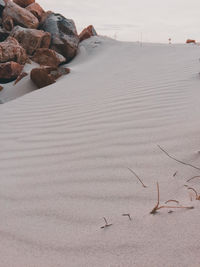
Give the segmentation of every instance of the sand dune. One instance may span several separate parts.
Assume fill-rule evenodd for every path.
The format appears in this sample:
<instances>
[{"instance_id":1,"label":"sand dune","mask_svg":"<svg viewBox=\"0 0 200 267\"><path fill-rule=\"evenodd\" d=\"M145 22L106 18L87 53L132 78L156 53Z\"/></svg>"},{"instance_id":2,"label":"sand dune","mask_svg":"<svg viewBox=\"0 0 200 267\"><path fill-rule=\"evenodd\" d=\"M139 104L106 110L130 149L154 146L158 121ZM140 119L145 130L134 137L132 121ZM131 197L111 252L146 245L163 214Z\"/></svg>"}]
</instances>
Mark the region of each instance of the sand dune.
<instances>
[{"instance_id":1,"label":"sand dune","mask_svg":"<svg viewBox=\"0 0 200 267\"><path fill-rule=\"evenodd\" d=\"M68 65L72 71L70 75L62 78L54 85L30 93L0 106L0 145L1 149L0 158L1 179L0 194L0 211L1 215L0 232L0 266L5 267L52 267L59 266L78 267L107 266L111 267L146 266L200 266L199 245L199 201L191 201L185 184L187 179L195 175L199 175L199 171L174 161L165 155L157 146L159 144L171 154L178 158L200 167L199 140L200 123L199 118L200 111L199 70L199 47L182 45L168 45L129 43L123 43L100 37L96 37L84 42L76 59ZM175 210L171 213L163 209L156 215L149 214L156 202L156 181L160 183L161 203L169 199L177 199L182 205L195 206L193 210ZM127 168L132 168L148 187L144 189L137 179ZM200 191L200 180L196 179L188 184ZM28 81L22 80L18 85L25 94ZM99 229L104 225L103 216L113 225L106 229ZM10 93L3 98L5 102L16 97ZM121 214L130 213L132 222Z\"/></svg>"}]
</instances>

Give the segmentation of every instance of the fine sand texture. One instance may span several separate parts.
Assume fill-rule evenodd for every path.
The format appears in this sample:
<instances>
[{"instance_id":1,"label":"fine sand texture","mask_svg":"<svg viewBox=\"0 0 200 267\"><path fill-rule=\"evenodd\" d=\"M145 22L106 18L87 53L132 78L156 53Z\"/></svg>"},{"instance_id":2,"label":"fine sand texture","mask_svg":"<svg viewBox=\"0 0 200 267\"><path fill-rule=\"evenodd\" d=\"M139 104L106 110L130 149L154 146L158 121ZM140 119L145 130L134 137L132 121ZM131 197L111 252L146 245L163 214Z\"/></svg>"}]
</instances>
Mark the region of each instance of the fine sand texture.
<instances>
[{"instance_id":1,"label":"fine sand texture","mask_svg":"<svg viewBox=\"0 0 200 267\"><path fill-rule=\"evenodd\" d=\"M8 94L2 92L0 98L4 104L0 105L0 215L0 267L162 267L200 267L200 222L199 218L200 206L199 200L195 200L195 193L187 187L192 187L200 194L200 179L197 178L187 182L189 178L200 175L200 81L199 77L200 65L200 46L124 43L101 37L94 37L83 42L77 57L67 66L71 68L70 74L58 80L56 84L30 93L11 101L8 101L34 89L27 77L18 83L19 93L12 93L17 87L10 87ZM194 207L194 209L174 208L163 208L154 214L150 214L157 201L157 181L160 189L160 205ZM105 224L104 216L111 225L101 229ZM169 157L170 156L189 164L188 166ZM165 204L170 199L178 201ZM141 179L146 187L142 185L137 176Z\"/></svg>"}]
</instances>

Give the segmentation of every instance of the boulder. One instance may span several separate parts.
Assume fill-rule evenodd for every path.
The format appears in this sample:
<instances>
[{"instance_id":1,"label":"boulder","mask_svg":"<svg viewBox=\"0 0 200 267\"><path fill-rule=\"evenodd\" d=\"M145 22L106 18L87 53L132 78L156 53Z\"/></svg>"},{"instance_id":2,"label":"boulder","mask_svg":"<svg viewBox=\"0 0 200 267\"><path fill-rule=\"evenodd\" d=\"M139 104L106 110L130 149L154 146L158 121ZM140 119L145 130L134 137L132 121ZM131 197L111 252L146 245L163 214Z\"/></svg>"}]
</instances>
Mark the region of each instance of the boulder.
<instances>
[{"instance_id":1,"label":"boulder","mask_svg":"<svg viewBox=\"0 0 200 267\"><path fill-rule=\"evenodd\" d=\"M68 68L60 68L43 66L43 67L32 69L31 74L31 79L38 88L42 88L54 83L55 83L57 79L63 75L70 73L70 69Z\"/></svg>"},{"instance_id":2,"label":"boulder","mask_svg":"<svg viewBox=\"0 0 200 267\"><path fill-rule=\"evenodd\" d=\"M56 70L56 68L46 67L42 67L40 68L36 68L32 69L30 77L31 77L31 79L38 88L42 88L47 86L56 82L56 79L51 75L51 71Z\"/></svg>"},{"instance_id":3,"label":"boulder","mask_svg":"<svg viewBox=\"0 0 200 267\"><path fill-rule=\"evenodd\" d=\"M192 39L188 39L187 41L186 39L186 43L192 43L196 44L196 41Z\"/></svg>"},{"instance_id":4,"label":"boulder","mask_svg":"<svg viewBox=\"0 0 200 267\"><path fill-rule=\"evenodd\" d=\"M20 26L16 26L12 31L10 35L16 39L25 50L26 50L27 54L31 55L39 48L48 48L50 45L51 40L51 36L50 33L42 31L43 30L30 29L24 28Z\"/></svg>"},{"instance_id":5,"label":"boulder","mask_svg":"<svg viewBox=\"0 0 200 267\"><path fill-rule=\"evenodd\" d=\"M30 5L36 1L34 0L13 0L13 2L20 6L24 8Z\"/></svg>"},{"instance_id":6,"label":"boulder","mask_svg":"<svg viewBox=\"0 0 200 267\"><path fill-rule=\"evenodd\" d=\"M37 18L40 22L45 12L42 8L38 3L34 3L30 5L25 8L32 13L36 18L37 16Z\"/></svg>"},{"instance_id":7,"label":"boulder","mask_svg":"<svg viewBox=\"0 0 200 267\"><path fill-rule=\"evenodd\" d=\"M46 66L58 67L61 64L66 62L66 59L61 55L55 51L50 49L44 48L39 48L41 49L37 49L37 50L31 59L35 62L41 65Z\"/></svg>"},{"instance_id":8,"label":"boulder","mask_svg":"<svg viewBox=\"0 0 200 267\"><path fill-rule=\"evenodd\" d=\"M52 39L51 44L51 48L64 56L68 62L75 57L78 48L79 40L75 24L73 20L67 19L61 15L53 13L49 13L41 26L43 30L48 32L51 33Z\"/></svg>"},{"instance_id":9,"label":"boulder","mask_svg":"<svg viewBox=\"0 0 200 267\"><path fill-rule=\"evenodd\" d=\"M0 86L0 91L1 91L5 88L3 86Z\"/></svg>"},{"instance_id":10,"label":"boulder","mask_svg":"<svg viewBox=\"0 0 200 267\"><path fill-rule=\"evenodd\" d=\"M0 42L1 42L5 41L8 36L9 36L9 32L4 29L0 27Z\"/></svg>"},{"instance_id":11,"label":"boulder","mask_svg":"<svg viewBox=\"0 0 200 267\"><path fill-rule=\"evenodd\" d=\"M91 25L86 28L79 34L79 38L80 42L93 36L97 36L97 34L93 26Z\"/></svg>"},{"instance_id":12,"label":"boulder","mask_svg":"<svg viewBox=\"0 0 200 267\"><path fill-rule=\"evenodd\" d=\"M8 20L12 20L14 25L19 25L26 28L31 28L35 29L38 27L39 23L38 19L29 11L26 9L21 7L13 2L9 0L8 1L3 11L3 25L7 24L4 22ZM7 27L6 29L8 30Z\"/></svg>"},{"instance_id":13,"label":"boulder","mask_svg":"<svg viewBox=\"0 0 200 267\"><path fill-rule=\"evenodd\" d=\"M27 61L28 60L26 52L23 47L22 48L16 39L12 37L8 37L5 41L0 43L0 61L1 63L10 61L14 61L20 64L24 65Z\"/></svg>"},{"instance_id":14,"label":"boulder","mask_svg":"<svg viewBox=\"0 0 200 267\"><path fill-rule=\"evenodd\" d=\"M22 70L24 66L12 61L11 62L1 63L0 66L0 82L3 83L9 82L14 80L18 77Z\"/></svg>"},{"instance_id":15,"label":"boulder","mask_svg":"<svg viewBox=\"0 0 200 267\"><path fill-rule=\"evenodd\" d=\"M29 74L25 72L21 72L14 83L14 85L15 85L21 80Z\"/></svg>"},{"instance_id":16,"label":"boulder","mask_svg":"<svg viewBox=\"0 0 200 267\"><path fill-rule=\"evenodd\" d=\"M14 29L14 23L13 19L9 16L5 17L4 18L2 21L2 25L5 30L9 32L12 31L13 27Z\"/></svg>"},{"instance_id":17,"label":"boulder","mask_svg":"<svg viewBox=\"0 0 200 267\"><path fill-rule=\"evenodd\" d=\"M0 16L1 16L6 4L5 4L4 0L0 0Z\"/></svg>"}]
</instances>

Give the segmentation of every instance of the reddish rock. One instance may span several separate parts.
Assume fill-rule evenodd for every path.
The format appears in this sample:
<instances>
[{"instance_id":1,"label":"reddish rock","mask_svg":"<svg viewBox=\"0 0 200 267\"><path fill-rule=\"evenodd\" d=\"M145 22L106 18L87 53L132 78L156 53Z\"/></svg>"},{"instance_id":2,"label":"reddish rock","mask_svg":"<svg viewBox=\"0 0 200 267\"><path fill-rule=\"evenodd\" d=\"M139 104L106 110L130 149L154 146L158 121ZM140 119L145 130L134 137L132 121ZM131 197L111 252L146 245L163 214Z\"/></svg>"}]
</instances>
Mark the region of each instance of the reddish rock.
<instances>
[{"instance_id":1,"label":"reddish rock","mask_svg":"<svg viewBox=\"0 0 200 267\"><path fill-rule=\"evenodd\" d=\"M79 35L79 38L80 42L93 36L96 36L97 34L93 26L91 25L89 26L82 31Z\"/></svg>"},{"instance_id":2,"label":"reddish rock","mask_svg":"<svg viewBox=\"0 0 200 267\"><path fill-rule=\"evenodd\" d=\"M189 39L185 42L188 43L192 43L196 44L196 41L191 39Z\"/></svg>"},{"instance_id":3,"label":"reddish rock","mask_svg":"<svg viewBox=\"0 0 200 267\"><path fill-rule=\"evenodd\" d=\"M66 59L61 55L55 51L50 49L44 48L39 48L41 49L37 49L37 50L31 59L35 62L41 65L48 66L57 67L61 64L66 62Z\"/></svg>"},{"instance_id":4,"label":"reddish rock","mask_svg":"<svg viewBox=\"0 0 200 267\"><path fill-rule=\"evenodd\" d=\"M73 20L67 19L61 15L53 13L49 13L41 26L43 30L48 32L51 33L52 39L50 48L56 51L64 56L68 62L75 57L78 48L79 40L75 24Z\"/></svg>"},{"instance_id":5,"label":"reddish rock","mask_svg":"<svg viewBox=\"0 0 200 267\"><path fill-rule=\"evenodd\" d=\"M31 78L38 88L42 88L47 86L56 82L57 79L63 75L70 73L70 69L66 68L62 68L48 67L44 66L42 67L33 69L31 72Z\"/></svg>"},{"instance_id":6,"label":"reddish rock","mask_svg":"<svg viewBox=\"0 0 200 267\"><path fill-rule=\"evenodd\" d=\"M32 28L34 29L38 27L39 23L38 19L29 11L26 9L21 7L13 2L9 0L8 1L3 11L3 22L4 26L6 23L4 22L8 19L6 18L12 19L15 25L19 25L26 28Z\"/></svg>"},{"instance_id":7,"label":"reddish rock","mask_svg":"<svg viewBox=\"0 0 200 267\"><path fill-rule=\"evenodd\" d=\"M1 91L5 88L3 86L0 86L0 91Z\"/></svg>"},{"instance_id":8,"label":"reddish rock","mask_svg":"<svg viewBox=\"0 0 200 267\"><path fill-rule=\"evenodd\" d=\"M12 62L1 63L0 66L0 82L4 83L9 82L14 80L18 77L21 72L23 68L23 65L21 65L15 62L11 61Z\"/></svg>"},{"instance_id":9,"label":"reddish rock","mask_svg":"<svg viewBox=\"0 0 200 267\"><path fill-rule=\"evenodd\" d=\"M38 18L38 19L40 22L45 12L42 8L38 3L34 3L26 7L27 10L31 12L34 16Z\"/></svg>"},{"instance_id":10,"label":"reddish rock","mask_svg":"<svg viewBox=\"0 0 200 267\"><path fill-rule=\"evenodd\" d=\"M14 23L13 19L9 16L6 16L2 21L2 25L5 30L10 32L14 27Z\"/></svg>"},{"instance_id":11,"label":"reddish rock","mask_svg":"<svg viewBox=\"0 0 200 267\"><path fill-rule=\"evenodd\" d=\"M18 40L18 41L22 47L26 50L27 54L31 55L39 48L48 48L50 45L51 40L51 36L50 33L42 31L42 30L31 29L23 28L19 26L16 26L11 33L11 36Z\"/></svg>"},{"instance_id":12,"label":"reddish rock","mask_svg":"<svg viewBox=\"0 0 200 267\"><path fill-rule=\"evenodd\" d=\"M31 74L31 79L38 88L42 88L47 86L56 82L56 79L51 75L51 71L56 70L56 68L44 67L40 67L42 68L38 68L32 69Z\"/></svg>"},{"instance_id":13,"label":"reddish rock","mask_svg":"<svg viewBox=\"0 0 200 267\"><path fill-rule=\"evenodd\" d=\"M14 84L15 85L21 80L29 74L25 72L21 72L17 78Z\"/></svg>"},{"instance_id":14,"label":"reddish rock","mask_svg":"<svg viewBox=\"0 0 200 267\"><path fill-rule=\"evenodd\" d=\"M13 2L20 6L24 8L30 5L36 1L34 0L13 0Z\"/></svg>"},{"instance_id":15,"label":"reddish rock","mask_svg":"<svg viewBox=\"0 0 200 267\"><path fill-rule=\"evenodd\" d=\"M27 61L28 60L26 52L23 47L22 48L16 39L12 37L8 37L5 41L0 43L0 60L1 64L3 62L14 61L20 64L24 65Z\"/></svg>"}]
</instances>

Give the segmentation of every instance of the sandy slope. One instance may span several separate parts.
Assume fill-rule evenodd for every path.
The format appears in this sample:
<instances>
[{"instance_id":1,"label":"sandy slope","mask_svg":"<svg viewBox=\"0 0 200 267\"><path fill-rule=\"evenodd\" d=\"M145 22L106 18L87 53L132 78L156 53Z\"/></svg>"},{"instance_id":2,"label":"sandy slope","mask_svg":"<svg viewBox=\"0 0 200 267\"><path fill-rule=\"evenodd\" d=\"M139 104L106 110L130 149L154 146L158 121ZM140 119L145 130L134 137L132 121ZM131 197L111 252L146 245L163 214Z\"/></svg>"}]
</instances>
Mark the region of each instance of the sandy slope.
<instances>
[{"instance_id":1,"label":"sandy slope","mask_svg":"<svg viewBox=\"0 0 200 267\"><path fill-rule=\"evenodd\" d=\"M180 45L173 46L146 44L122 43L103 38L93 38L84 44L79 55L70 65L72 72L69 76L62 78L54 85L31 93L0 106L0 145L1 149L0 160L1 177L0 184L0 267L87 267L170 266L200 266L199 245L200 234L199 215L200 205L197 200L191 202L185 185L188 178L200 174L198 170L176 163L158 149L157 144L163 146L166 150L180 159L200 166L200 143L199 139L200 125L199 116L200 112L199 47ZM154 216L149 214L156 201L156 181L159 181L162 203L168 199L177 199L184 205L195 206L194 210L174 210L173 214L164 209ZM132 168L148 187L144 189L136 178L129 171L127 167ZM101 229L104 216L114 225L109 228ZM189 183L200 191L200 179ZM130 213L133 220L123 217L122 213ZM177 170L177 175L172 177Z\"/></svg>"}]
</instances>

